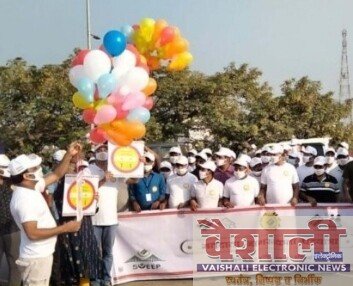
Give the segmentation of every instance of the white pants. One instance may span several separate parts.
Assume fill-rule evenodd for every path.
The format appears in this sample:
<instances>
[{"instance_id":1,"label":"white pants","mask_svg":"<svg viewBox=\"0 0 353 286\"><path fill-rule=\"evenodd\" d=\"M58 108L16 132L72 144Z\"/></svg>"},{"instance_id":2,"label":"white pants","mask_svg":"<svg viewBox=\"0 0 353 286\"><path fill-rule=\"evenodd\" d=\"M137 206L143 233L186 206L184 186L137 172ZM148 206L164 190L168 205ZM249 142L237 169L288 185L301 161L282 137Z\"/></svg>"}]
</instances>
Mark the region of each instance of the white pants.
<instances>
[{"instance_id":1,"label":"white pants","mask_svg":"<svg viewBox=\"0 0 353 286\"><path fill-rule=\"evenodd\" d=\"M53 255L42 258L35 258L31 259L23 258L19 258L16 262L20 270L23 283L23 286L48 286L49 284L52 269L53 259Z\"/></svg>"}]
</instances>

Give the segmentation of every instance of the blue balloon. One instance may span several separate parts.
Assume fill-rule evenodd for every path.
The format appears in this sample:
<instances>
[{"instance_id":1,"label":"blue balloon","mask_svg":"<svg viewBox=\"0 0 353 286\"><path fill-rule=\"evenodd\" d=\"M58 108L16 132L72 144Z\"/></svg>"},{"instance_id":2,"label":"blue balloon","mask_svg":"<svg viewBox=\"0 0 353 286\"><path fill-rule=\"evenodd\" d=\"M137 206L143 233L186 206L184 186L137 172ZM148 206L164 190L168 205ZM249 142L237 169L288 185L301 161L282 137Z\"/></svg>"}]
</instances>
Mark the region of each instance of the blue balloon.
<instances>
[{"instance_id":1,"label":"blue balloon","mask_svg":"<svg viewBox=\"0 0 353 286\"><path fill-rule=\"evenodd\" d=\"M105 34L103 40L103 44L105 49L112 57L120 55L125 49L126 47L126 39L125 35L121 32L116 30L111 30Z\"/></svg>"},{"instance_id":2,"label":"blue balloon","mask_svg":"<svg viewBox=\"0 0 353 286\"><path fill-rule=\"evenodd\" d=\"M100 98L105 98L116 88L117 84L117 80L112 74L108 73L101 76L100 76L97 82L97 85Z\"/></svg>"},{"instance_id":3,"label":"blue balloon","mask_svg":"<svg viewBox=\"0 0 353 286\"><path fill-rule=\"evenodd\" d=\"M77 84L77 88L78 90L82 95L85 100L86 101L90 103L93 102L94 96L95 86L93 81L88 78L82 78L78 80Z\"/></svg>"},{"instance_id":4,"label":"blue balloon","mask_svg":"<svg viewBox=\"0 0 353 286\"><path fill-rule=\"evenodd\" d=\"M143 123L147 123L148 122L150 118L150 114L149 110L143 107L138 107L136 108L131 110L128 115L127 118L128 121L139 121Z\"/></svg>"},{"instance_id":5,"label":"blue balloon","mask_svg":"<svg viewBox=\"0 0 353 286\"><path fill-rule=\"evenodd\" d=\"M133 32L134 32L134 31L133 27L127 24L121 27L121 31L125 36L129 41L131 37Z\"/></svg>"}]
</instances>

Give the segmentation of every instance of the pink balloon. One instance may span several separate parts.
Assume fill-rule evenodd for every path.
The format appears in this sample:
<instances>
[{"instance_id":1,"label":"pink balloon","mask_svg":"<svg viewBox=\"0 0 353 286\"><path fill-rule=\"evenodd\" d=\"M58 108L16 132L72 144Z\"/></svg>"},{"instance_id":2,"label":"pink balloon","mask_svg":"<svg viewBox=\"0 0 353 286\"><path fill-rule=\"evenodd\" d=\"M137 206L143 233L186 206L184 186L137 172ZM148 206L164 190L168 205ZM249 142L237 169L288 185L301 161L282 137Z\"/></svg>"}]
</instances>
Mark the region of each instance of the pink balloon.
<instances>
[{"instance_id":1,"label":"pink balloon","mask_svg":"<svg viewBox=\"0 0 353 286\"><path fill-rule=\"evenodd\" d=\"M94 119L94 123L98 125L101 124L108 123L114 120L117 114L116 109L111 105L103 105L97 112L95 117Z\"/></svg>"},{"instance_id":2,"label":"pink balloon","mask_svg":"<svg viewBox=\"0 0 353 286\"><path fill-rule=\"evenodd\" d=\"M151 97L147 97L144 105L142 106L149 110L151 110L153 108L154 104L153 98Z\"/></svg>"},{"instance_id":3,"label":"pink balloon","mask_svg":"<svg viewBox=\"0 0 353 286\"><path fill-rule=\"evenodd\" d=\"M129 110L134 109L134 108L143 106L146 100L146 97L144 93L140 92L134 92L136 93L131 93L126 96L125 99L125 100L122 106L122 110Z\"/></svg>"},{"instance_id":4,"label":"pink balloon","mask_svg":"<svg viewBox=\"0 0 353 286\"><path fill-rule=\"evenodd\" d=\"M125 100L125 97L121 95L117 92L115 92L111 94L107 99L108 103L114 106L115 107L119 106L120 107L121 107Z\"/></svg>"},{"instance_id":5,"label":"pink balloon","mask_svg":"<svg viewBox=\"0 0 353 286\"><path fill-rule=\"evenodd\" d=\"M105 131L98 128L94 128L90 133L90 139L93 143L100 144L104 143L106 140L105 135Z\"/></svg>"},{"instance_id":6,"label":"pink balloon","mask_svg":"<svg viewBox=\"0 0 353 286\"><path fill-rule=\"evenodd\" d=\"M96 115L96 113L94 109L95 108L88 108L83 111L83 120L88 124L92 124L94 123L94 119Z\"/></svg>"}]
</instances>

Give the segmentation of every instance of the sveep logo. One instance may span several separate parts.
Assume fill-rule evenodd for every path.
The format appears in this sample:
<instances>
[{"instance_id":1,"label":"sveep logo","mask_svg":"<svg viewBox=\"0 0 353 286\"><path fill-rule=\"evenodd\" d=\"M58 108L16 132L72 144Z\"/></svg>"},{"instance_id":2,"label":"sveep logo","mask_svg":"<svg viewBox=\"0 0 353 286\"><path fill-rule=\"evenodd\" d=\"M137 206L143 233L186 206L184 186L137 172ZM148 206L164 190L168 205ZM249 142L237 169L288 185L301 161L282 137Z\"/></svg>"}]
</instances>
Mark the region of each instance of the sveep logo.
<instances>
[{"instance_id":1,"label":"sveep logo","mask_svg":"<svg viewBox=\"0 0 353 286\"><path fill-rule=\"evenodd\" d=\"M145 249L143 250L138 252L124 263L133 263L133 268L134 270L143 269L153 270L161 268L161 264L157 262L164 261L149 251Z\"/></svg>"}]
</instances>

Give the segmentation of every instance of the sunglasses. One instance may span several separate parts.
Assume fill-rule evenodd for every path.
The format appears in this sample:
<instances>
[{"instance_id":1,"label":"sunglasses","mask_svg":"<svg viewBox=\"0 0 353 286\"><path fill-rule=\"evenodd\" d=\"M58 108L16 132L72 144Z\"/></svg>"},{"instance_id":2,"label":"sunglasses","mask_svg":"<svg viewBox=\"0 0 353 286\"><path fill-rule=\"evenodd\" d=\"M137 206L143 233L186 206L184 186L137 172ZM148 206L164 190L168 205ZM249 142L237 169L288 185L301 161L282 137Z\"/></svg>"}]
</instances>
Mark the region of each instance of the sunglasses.
<instances>
[{"instance_id":1,"label":"sunglasses","mask_svg":"<svg viewBox=\"0 0 353 286\"><path fill-rule=\"evenodd\" d=\"M312 166L315 168L313 169L323 169L324 167L325 166L317 165Z\"/></svg>"}]
</instances>

